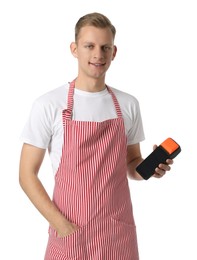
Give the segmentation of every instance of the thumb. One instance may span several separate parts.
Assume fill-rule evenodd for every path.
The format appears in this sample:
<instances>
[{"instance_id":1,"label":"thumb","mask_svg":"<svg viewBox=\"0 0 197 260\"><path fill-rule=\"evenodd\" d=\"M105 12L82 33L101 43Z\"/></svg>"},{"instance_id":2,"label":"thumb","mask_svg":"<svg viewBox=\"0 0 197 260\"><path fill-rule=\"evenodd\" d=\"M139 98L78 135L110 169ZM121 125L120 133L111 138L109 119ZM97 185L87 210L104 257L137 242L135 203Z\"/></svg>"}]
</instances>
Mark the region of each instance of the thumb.
<instances>
[{"instance_id":1,"label":"thumb","mask_svg":"<svg viewBox=\"0 0 197 260\"><path fill-rule=\"evenodd\" d=\"M153 146L153 150L154 150L158 147L157 146L155 143Z\"/></svg>"}]
</instances>

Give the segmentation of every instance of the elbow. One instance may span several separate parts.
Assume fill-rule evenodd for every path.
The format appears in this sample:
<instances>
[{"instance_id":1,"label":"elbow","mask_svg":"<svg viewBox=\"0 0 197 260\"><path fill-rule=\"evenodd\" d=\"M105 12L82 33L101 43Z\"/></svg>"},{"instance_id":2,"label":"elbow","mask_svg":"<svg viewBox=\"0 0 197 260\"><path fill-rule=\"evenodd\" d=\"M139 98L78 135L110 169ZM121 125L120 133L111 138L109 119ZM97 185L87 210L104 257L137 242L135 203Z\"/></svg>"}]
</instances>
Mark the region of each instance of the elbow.
<instances>
[{"instance_id":1,"label":"elbow","mask_svg":"<svg viewBox=\"0 0 197 260\"><path fill-rule=\"evenodd\" d=\"M19 179L18 177L19 184L22 189L24 189L25 183L25 177L22 171L19 171Z\"/></svg>"}]
</instances>

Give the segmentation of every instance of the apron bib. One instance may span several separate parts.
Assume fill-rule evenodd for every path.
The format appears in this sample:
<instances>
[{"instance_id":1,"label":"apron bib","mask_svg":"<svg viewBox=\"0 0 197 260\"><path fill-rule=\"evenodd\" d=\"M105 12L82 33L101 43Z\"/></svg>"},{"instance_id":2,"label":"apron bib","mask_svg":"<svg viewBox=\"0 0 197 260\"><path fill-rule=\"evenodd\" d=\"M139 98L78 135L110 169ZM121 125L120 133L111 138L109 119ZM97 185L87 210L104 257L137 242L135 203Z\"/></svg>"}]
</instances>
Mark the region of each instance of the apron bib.
<instances>
[{"instance_id":1,"label":"apron bib","mask_svg":"<svg viewBox=\"0 0 197 260\"><path fill-rule=\"evenodd\" d=\"M127 147L124 123L120 107L118 102L112 90L108 87L107 88L112 97L118 118L108 120L101 122L92 122L72 120L73 103L74 87L75 81L70 83L68 95L67 109L63 111L64 141L61 160L58 171L55 176L55 182L53 200L56 205L64 216L70 221L76 224L80 227L77 231L63 238L59 238L56 231L49 226L49 238L45 256L45 260L118 260L122 259L127 260L139 260L135 223L133 216L132 206L127 176L127 165L126 161Z\"/></svg>"}]
</instances>

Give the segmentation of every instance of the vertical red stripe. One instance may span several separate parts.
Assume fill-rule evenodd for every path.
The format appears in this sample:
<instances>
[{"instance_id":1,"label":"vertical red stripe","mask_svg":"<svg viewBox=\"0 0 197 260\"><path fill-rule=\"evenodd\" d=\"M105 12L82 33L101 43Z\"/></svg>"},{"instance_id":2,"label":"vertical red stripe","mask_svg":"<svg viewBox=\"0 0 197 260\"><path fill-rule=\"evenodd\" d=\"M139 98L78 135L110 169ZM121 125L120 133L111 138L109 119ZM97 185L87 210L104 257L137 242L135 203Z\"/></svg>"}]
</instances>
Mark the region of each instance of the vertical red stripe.
<instances>
[{"instance_id":1,"label":"vertical red stripe","mask_svg":"<svg viewBox=\"0 0 197 260\"><path fill-rule=\"evenodd\" d=\"M59 169L55 177L54 201L66 218L80 226L80 229L73 234L61 239L57 237L55 230L50 229L49 245L48 246L45 260L60 259L101 260L138 260L137 240L127 177L126 174L127 169L126 160L126 140L124 124L121 111L117 99L109 87L108 90L112 96L117 113L118 118L101 122L84 122L71 120L72 115L74 86L72 84L68 96L68 108L63 112L64 130L64 143L61 161Z\"/></svg>"}]
</instances>

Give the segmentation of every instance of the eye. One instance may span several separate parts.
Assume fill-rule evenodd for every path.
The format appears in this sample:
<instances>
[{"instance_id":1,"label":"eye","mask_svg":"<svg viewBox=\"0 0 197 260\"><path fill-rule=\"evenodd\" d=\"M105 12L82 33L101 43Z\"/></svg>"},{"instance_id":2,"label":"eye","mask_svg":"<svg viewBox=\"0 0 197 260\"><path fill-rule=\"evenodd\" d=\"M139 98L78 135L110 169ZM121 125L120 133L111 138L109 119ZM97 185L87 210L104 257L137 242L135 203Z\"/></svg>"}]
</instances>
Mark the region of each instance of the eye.
<instances>
[{"instance_id":1,"label":"eye","mask_svg":"<svg viewBox=\"0 0 197 260\"><path fill-rule=\"evenodd\" d=\"M103 51L105 51L106 52L111 50L111 46L104 46L102 47Z\"/></svg>"},{"instance_id":2,"label":"eye","mask_svg":"<svg viewBox=\"0 0 197 260\"><path fill-rule=\"evenodd\" d=\"M89 45L85 45L85 48L89 49L93 49L95 47L91 44L87 44Z\"/></svg>"}]
</instances>

